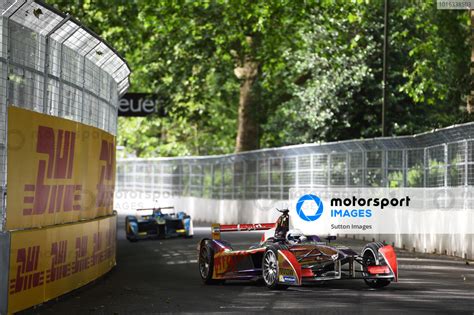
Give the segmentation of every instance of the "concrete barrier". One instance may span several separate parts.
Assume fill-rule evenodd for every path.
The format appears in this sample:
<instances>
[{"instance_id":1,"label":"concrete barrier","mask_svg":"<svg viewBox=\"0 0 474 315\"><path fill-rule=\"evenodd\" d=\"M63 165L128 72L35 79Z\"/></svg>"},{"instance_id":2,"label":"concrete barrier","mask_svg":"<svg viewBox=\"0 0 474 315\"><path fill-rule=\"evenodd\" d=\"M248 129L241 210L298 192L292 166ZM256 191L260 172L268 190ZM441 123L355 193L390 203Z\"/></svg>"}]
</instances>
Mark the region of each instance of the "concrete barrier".
<instances>
[{"instance_id":1,"label":"concrete barrier","mask_svg":"<svg viewBox=\"0 0 474 315\"><path fill-rule=\"evenodd\" d=\"M155 200L141 198L137 195L129 194L123 192L115 199L114 208L118 210L119 214L125 215L136 214L135 208L145 208L157 206L174 206L177 210L186 212L192 216L193 220L207 222L217 222L225 224L274 222L279 214L274 209L288 207L288 200L264 199L247 200L213 199L193 197L172 197ZM454 230L452 234L368 234L346 235L353 238L369 241L384 241L389 244L393 244L397 247L418 252L443 254L460 257L466 259L474 259L474 235L465 233L461 234ZM345 233L338 236L346 236Z\"/></svg>"},{"instance_id":2,"label":"concrete barrier","mask_svg":"<svg viewBox=\"0 0 474 315\"><path fill-rule=\"evenodd\" d=\"M10 233L4 233L0 232L0 315L7 314L8 300L8 286L9 264L10 250L9 252L10 244Z\"/></svg>"},{"instance_id":3,"label":"concrete barrier","mask_svg":"<svg viewBox=\"0 0 474 315\"><path fill-rule=\"evenodd\" d=\"M50 300L87 284L105 274L116 265L116 216L107 216L100 218L78 222L33 229L11 231L0 234L0 315L12 314Z\"/></svg>"}]
</instances>

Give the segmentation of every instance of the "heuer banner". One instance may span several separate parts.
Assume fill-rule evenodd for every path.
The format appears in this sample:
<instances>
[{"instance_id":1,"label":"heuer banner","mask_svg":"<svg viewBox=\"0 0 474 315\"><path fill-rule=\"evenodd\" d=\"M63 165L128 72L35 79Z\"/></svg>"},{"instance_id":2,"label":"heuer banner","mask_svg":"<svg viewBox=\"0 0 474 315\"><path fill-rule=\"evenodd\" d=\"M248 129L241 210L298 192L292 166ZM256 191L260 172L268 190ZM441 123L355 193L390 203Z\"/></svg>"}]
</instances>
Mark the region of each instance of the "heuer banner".
<instances>
[{"instance_id":1,"label":"heuer banner","mask_svg":"<svg viewBox=\"0 0 474 315\"><path fill-rule=\"evenodd\" d=\"M147 93L125 93L119 101L118 114L119 116L128 117L144 117L152 114L156 114L160 117L166 117L166 104L170 104L169 100L157 94Z\"/></svg>"},{"instance_id":2,"label":"heuer banner","mask_svg":"<svg viewBox=\"0 0 474 315\"><path fill-rule=\"evenodd\" d=\"M83 222L45 228L11 232L11 241L8 302L8 313L14 313L49 300L78 288L106 273L115 265L116 245L116 216L110 216L104 218Z\"/></svg>"},{"instance_id":3,"label":"heuer banner","mask_svg":"<svg viewBox=\"0 0 474 315\"><path fill-rule=\"evenodd\" d=\"M112 214L114 185L115 181L115 137L99 129L75 122L14 107L8 107L8 131L7 202L6 225L7 230L30 228L73 222L84 219L89 219Z\"/></svg>"},{"instance_id":4,"label":"heuer banner","mask_svg":"<svg viewBox=\"0 0 474 315\"><path fill-rule=\"evenodd\" d=\"M474 233L474 188L462 187L423 188L339 188L301 189L290 189L289 210L293 227L307 234L325 235L348 234L457 234Z\"/></svg>"}]
</instances>

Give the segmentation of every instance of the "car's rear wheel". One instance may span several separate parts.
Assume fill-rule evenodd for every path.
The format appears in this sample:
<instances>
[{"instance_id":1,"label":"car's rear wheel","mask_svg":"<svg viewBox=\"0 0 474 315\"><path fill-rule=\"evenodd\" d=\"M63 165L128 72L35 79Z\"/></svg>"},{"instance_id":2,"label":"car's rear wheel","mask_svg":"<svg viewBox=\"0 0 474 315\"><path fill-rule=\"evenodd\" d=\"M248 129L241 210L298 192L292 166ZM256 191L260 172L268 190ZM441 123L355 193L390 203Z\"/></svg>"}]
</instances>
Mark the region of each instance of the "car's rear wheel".
<instances>
[{"instance_id":1,"label":"car's rear wheel","mask_svg":"<svg viewBox=\"0 0 474 315\"><path fill-rule=\"evenodd\" d=\"M262 264L262 273L264 282L266 286L270 289L283 290L289 287L287 285L283 285L278 282L279 273L278 270L278 253L277 249L273 247L268 247L264 254Z\"/></svg>"},{"instance_id":2,"label":"car's rear wheel","mask_svg":"<svg viewBox=\"0 0 474 315\"><path fill-rule=\"evenodd\" d=\"M202 281L206 284L214 284L223 283L223 280L219 280L213 279L214 261L214 250L208 242L204 242L200 247L199 258L198 262L200 274Z\"/></svg>"},{"instance_id":3,"label":"car's rear wheel","mask_svg":"<svg viewBox=\"0 0 474 315\"><path fill-rule=\"evenodd\" d=\"M371 243L367 244L363 251L364 273L367 277L369 275L367 271L367 266L374 266L379 264L378 260L375 256L378 251L384 244L378 243ZM365 282L369 287L377 289L385 287L392 282L388 279L364 279Z\"/></svg>"},{"instance_id":4,"label":"car's rear wheel","mask_svg":"<svg viewBox=\"0 0 474 315\"><path fill-rule=\"evenodd\" d=\"M133 233L131 225L131 222L137 222L137 220L135 217L131 216L127 216L125 220L126 238L131 242L136 242L137 240L137 238L135 234Z\"/></svg>"}]
</instances>

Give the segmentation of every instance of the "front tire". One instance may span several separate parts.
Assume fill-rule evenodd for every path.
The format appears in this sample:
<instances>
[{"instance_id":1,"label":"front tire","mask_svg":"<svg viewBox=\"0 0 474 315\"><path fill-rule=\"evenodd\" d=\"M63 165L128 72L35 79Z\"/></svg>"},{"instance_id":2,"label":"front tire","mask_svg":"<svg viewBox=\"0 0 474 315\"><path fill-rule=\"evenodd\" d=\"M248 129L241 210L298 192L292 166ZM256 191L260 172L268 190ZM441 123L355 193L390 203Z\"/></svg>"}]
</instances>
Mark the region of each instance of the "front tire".
<instances>
[{"instance_id":1,"label":"front tire","mask_svg":"<svg viewBox=\"0 0 474 315\"><path fill-rule=\"evenodd\" d=\"M363 252L363 257L364 265L369 266L379 265L380 263L379 259L374 255L377 255L379 248L383 247L383 244L379 242L373 242L375 243L370 243L365 246ZM387 286L392 282L388 279L364 279L364 282L370 287L375 289L379 289ZM364 274L369 276L368 271L367 273L366 267L364 267Z\"/></svg>"},{"instance_id":2,"label":"front tire","mask_svg":"<svg viewBox=\"0 0 474 315\"><path fill-rule=\"evenodd\" d=\"M133 238L128 236L126 237L128 241L134 243L138 241L136 238Z\"/></svg>"},{"instance_id":3,"label":"front tire","mask_svg":"<svg viewBox=\"0 0 474 315\"><path fill-rule=\"evenodd\" d=\"M370 287L375 289L379 289L388 286L391 282L392 281L385 279L364 279L365 283Z\"/></svg>"},{"instance_id":4,"label":"front tire","mask_svg":"<svg viewBox=\"0 0 474 315\"><path fill-rule=\"evenodd\" d=\"M127 216L125 220L125 231L127 240L131 242L137 242L137 238L133 231L131 227L131 223L133 222L137 224L137 220L135 217L131 216Z\"/></svg>"},{"instance_id":5,"label":"front tire","mask_svg":"<svg viewBox=\"0 0 474 315\"><path fill-rule=\"evenodd\" d=\"M223 280L212 279L214 267L214 250L208 242L204 242L200 247L199 258L198 262L200 275L203 282L208 285L223 283Z\"/></svg>"},{"instance_id":6,"label":"front tire","mask_svg":"<svg viewBox=\"0 0 474 315\"><path fill-rule=\"evenodd\" d=\"M278 282L279 275L278 264L278 253L277 249L273 247L268 247L264 254L262 264L262 274L265 285L270 289L275 290L284 290L288 288L288 285L283 285Z\"/></svg>"}]
</instances>

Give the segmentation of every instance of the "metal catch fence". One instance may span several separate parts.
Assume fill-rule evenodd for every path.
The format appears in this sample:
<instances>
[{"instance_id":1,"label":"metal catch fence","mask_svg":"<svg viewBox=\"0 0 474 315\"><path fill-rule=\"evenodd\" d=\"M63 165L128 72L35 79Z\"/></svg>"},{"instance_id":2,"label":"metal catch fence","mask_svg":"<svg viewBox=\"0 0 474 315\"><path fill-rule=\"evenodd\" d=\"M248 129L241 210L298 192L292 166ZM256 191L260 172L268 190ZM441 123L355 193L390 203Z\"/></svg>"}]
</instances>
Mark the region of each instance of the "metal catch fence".
<instances>
[{"instance_id":1,"label":"metal catch fence","mask_svg":"<svg viewBox=\"0 0 474 315\"><path fill-rule=\"evenodd\" d=\"M0 231L4 217L6 188L7 106L15 106L84 123L116 135L118 98L128 89L130 69L124 60L116 53L114 49L74 18L60 12L41 1L25 0L0 0L1 13L0 24L0 173L1 204L0 209Z\"/></svg>"},{"instance_id":2,"label":"metal catch fence","mask_svg":"<svg viewBox=\"0 0 474 315\"><path fill-rule=\"evenodd\" d=\"M467 123L417 135L363 140L355 140L321 144L307 144L218 156L144 159L136 158L118 160L116 190L158 195L189 196L217 199L288 199L289 188L342 187L434 187L474 185L474 123Z\"/></svg>"}]
</instances>

